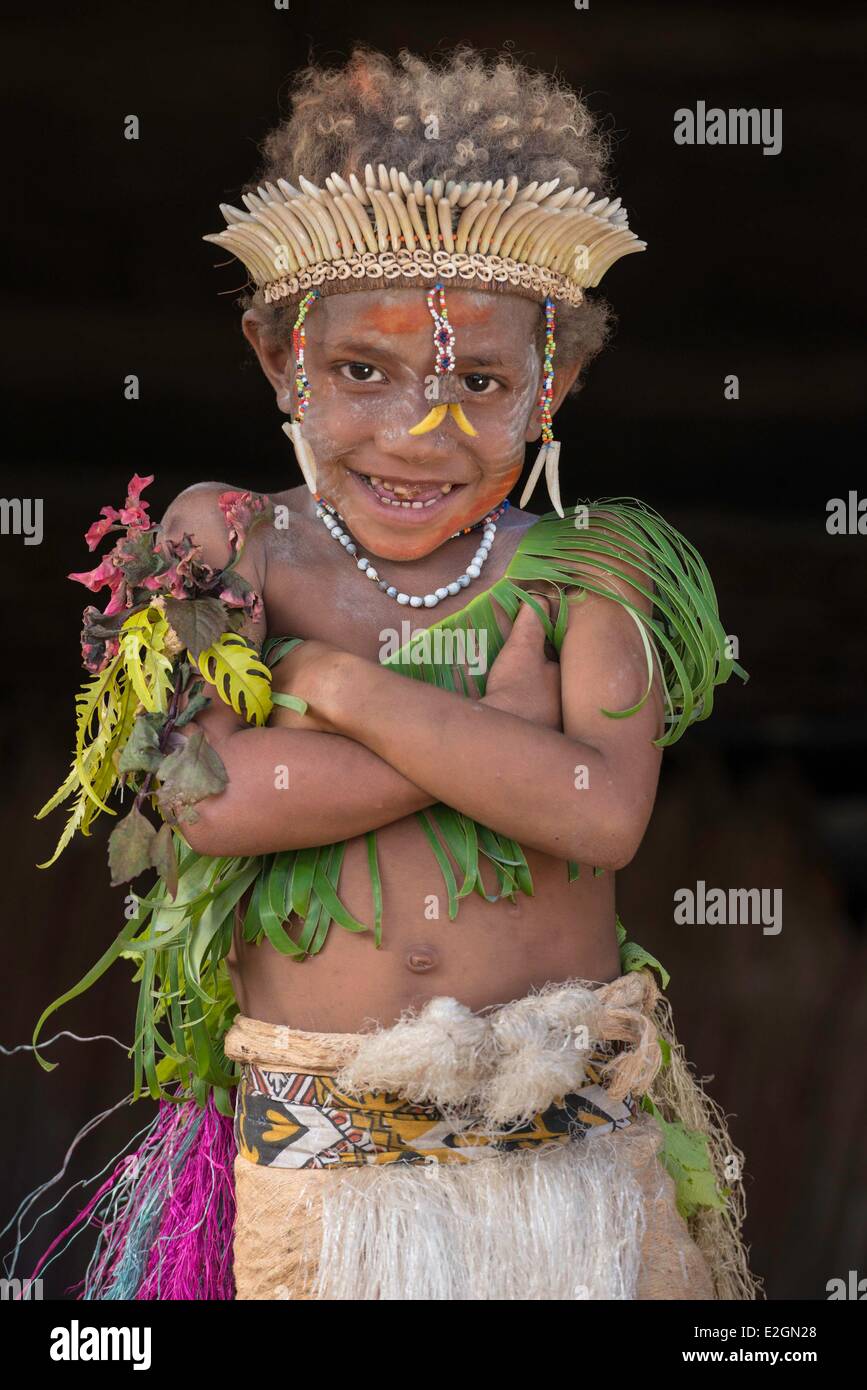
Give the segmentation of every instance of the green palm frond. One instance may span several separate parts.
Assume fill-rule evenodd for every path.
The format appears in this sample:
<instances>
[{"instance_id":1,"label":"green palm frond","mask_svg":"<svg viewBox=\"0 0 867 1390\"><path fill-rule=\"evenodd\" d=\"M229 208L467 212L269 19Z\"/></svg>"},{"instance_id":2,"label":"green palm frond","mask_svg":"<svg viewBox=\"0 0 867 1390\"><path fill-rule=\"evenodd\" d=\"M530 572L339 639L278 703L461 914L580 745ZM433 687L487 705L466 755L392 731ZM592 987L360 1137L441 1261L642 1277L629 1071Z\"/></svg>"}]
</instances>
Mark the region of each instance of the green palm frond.
<instances>
[{"instance_id":1,"label":"green palm frond","mask_svg":"<svg viewBox=\"0 0 867 1390\"><path fill-rule=\"evenodd\" d=\"M642 635L648 660L648 689L633 709L604 712L611 718L626 718L642 707L649 695L655 652L663 690L668 730L656 743L662 748L677 742L690 724L707 718L712 711L714 689L735 674L745 682L749 675L730 655L711 577L698 551L652 508L635 498L605 498L586 505L586 513L580 509L562 519L553 512L541 519L524 534L503 577L457 612L425 629L384 664L410 677L455 690L456 682L451 667L413 659L413 653L432 649L437 630L455 635L454 650L460 650L471 631L482 633L487 646L485 668L489 671L505 640L494 606L496 602L511 623L523 601L534 606L558 652L561 648L568 619L567 590L582 589L611 599L629 612ZM558 614L552 625L524 585L543 581L553 584L559 593ZM650 615L607 580L619 580L653 604ZM484 693L485 675L473 676L480 694Z\"/></svg>"}]
</instances>

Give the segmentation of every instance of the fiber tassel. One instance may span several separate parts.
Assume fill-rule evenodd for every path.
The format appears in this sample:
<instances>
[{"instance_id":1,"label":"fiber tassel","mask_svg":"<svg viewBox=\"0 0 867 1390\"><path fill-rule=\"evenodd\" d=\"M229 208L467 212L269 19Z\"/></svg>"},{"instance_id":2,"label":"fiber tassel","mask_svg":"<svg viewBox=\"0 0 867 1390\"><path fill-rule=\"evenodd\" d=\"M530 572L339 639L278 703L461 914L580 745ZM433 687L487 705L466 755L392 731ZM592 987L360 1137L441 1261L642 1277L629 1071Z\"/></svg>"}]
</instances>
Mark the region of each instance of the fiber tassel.
<instances>
[{"instance_id":1,"label":"fiber tassel","mask_svg":"<svg viewBox=\"0 0 867 1390\"><path fill-rule=\"evenodd\" d=\"M207 1109L203 1113L197 1105L198 1124L181 1166L174 1174L173 1189L165 1207L156 1240L151 1248L144 1280L136 1296L138 1300L233 1300L232 1241L235 1213L233 1167L235 1148L232 1120L218 1113L210 1095Z\"/></svg>"},{"instance_id":2,"label":"fiber tassel","mask_svg":"<svg viewBox=\"0 0 867 1390\"><path fill-rule=\"evenodd\" d=\"M35 1278L50 1257L88 1225L99 1227L96 1245L78 1297L84 1300L233 1300L232 1249L235 1209L233 1174L234 1141L232 1120L219 1114L210 1095L204 1111L193 1101L161 1101L158 1114L137 1151L124 1157L88 1204L42 1256L31 1278Z\"/></svg>"},{"instance_id":3,"label":"fiber tassel","mask_svg":"<svg viewBox=\"0 0 867 1390\"><path fill-rule=\"evenodd\" d=\"M306 484L312 495L317 496L317 471L315 457L309 443L304 439L300 422L292 421L283 423L282 428L292 442L294 447L297 460Z\"/></svg>"}]
</instances>

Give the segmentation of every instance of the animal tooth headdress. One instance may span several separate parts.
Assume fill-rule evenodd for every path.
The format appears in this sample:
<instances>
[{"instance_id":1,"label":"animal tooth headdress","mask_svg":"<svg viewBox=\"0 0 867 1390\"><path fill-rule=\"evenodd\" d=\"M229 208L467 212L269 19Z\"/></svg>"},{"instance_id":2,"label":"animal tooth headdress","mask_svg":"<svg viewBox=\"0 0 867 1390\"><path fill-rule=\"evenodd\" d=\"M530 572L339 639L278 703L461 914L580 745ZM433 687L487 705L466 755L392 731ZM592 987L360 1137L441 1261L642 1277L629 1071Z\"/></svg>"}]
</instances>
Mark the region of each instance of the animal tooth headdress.
<instances>
[{"instance_id":1,"label":"animal tooth headdress","mask_svg":"<svg viewBox=\"0 0 867 1390\"><path fill-rule=\"evenodd\" d=\"M522 295L546 307L544 381L541 397L543 443L520 501L525 505L544 465L552 503L562 516L558 480L559 444L552 438L551 410L556 300L575 307L619 258L646 248L631 230L620 199L598 198L587 187L558 189L559 179L519 186L517 177L484 182L412 181L404 171L367 164L363 182L352 172L348 181L334 172L321 188L302 177L300 190L283 179L262 184L256 194L242 195L247 211L221 204L227 227L203 239L224 247L242 261L268 304L300 299L294 334L298 406L294 422L283 427L292 439L307 485L316 496L316 463L300 426L311 391L304 367L304 318L315 299L334 293L367 289L428 287L428 305L433 317L437 377L444 377L444 405L436 406L412 433L434 429L450 410L463 430L474 432L448 383L454 366L454 334L448 322L444 283Z\"/></svg>"}]
</instances>

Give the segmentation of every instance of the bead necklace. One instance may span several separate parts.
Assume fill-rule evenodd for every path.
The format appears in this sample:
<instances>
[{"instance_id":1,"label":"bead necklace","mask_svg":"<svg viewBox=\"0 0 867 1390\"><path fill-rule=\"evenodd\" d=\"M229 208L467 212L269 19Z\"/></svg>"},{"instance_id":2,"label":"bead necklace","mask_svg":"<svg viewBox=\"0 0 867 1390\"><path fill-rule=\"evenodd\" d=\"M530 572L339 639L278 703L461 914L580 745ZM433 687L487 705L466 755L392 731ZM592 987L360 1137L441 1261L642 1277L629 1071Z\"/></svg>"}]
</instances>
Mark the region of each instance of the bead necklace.
<instances>
[{"instance_id":1,"label":"bead necklace","mask_svg":"<svg viewBox=\"0 0 867 1390\"><path fill-rule=\"evenodd\" d=\"M488 514L480 521L455 533L450 539L455 539L478 528L483 528L483 539L471 562L463 573L450 583L424 596L407 594L379 577L378 572L366 557L360 556L355 561L357 568L382 591L403 606L433 608L447 597L456 595L478 577L489 555L497 530L496 522L508 508L509 503L506 499L501 505ZM349 534L340 524L343 519L333 506L320 497L315 514L351 557L357 556L357 547Z\"/></svg>"}]
</instances>

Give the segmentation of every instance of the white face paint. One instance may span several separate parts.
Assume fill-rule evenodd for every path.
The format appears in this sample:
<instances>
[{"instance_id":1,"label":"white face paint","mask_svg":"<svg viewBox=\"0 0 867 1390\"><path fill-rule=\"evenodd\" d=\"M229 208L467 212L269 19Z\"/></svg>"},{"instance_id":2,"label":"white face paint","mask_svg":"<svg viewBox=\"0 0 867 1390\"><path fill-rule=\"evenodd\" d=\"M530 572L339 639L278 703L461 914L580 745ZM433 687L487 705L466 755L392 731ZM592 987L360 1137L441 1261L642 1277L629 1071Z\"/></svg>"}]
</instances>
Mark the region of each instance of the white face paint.
<instances>
[{"instance_id":1,"label":"white face paint","mask_svg":"<svg viewBox=\"0 0 867 1390\"><path fill-rule=\"evenodd\" d=\"M461 430L455 410L448 410L435 427L415 436L409 432L428 417L434 402L424 393L434 371L433 321L422 289L379 290L333 295L312 306L306 321L306 369L311 385L311 399L304 418L304 433L316 456L319 490L340 512L364 552L407 562L428 555L456 532L475 523L508 495L520 476L527 437L538 438L541 361L537 346L540 306L522 297L446 286L446 302L455 334L456 370L451 380L473 435ZM382 497L426 499L417 506L385 502Z\"/></svg>"}]
</instances>

